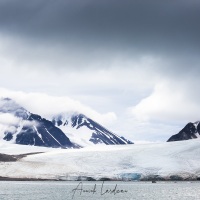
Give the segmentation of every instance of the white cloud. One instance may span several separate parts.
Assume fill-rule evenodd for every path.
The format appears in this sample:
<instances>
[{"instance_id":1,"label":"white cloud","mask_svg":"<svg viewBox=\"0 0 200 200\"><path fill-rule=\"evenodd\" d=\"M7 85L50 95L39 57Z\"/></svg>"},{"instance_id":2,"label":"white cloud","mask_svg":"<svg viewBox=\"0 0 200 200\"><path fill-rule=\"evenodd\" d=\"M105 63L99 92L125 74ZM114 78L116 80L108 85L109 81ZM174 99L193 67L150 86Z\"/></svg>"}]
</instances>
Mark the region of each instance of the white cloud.
<instances>
[{"instance_id":1,"label":"white cloud","mask_svg":"<svg viewBox=\"0 0 200 200\"><path fill-rule=\"evenodd\" d=\"M51 96L43 93L31 93L19 92L11 91L1 88L0 89L0 97L9 97L14 100L19 104L23 106L24 108L33 113L39 114L43 116L48 118L54 115L61 113L70 113L77 112L82 113L92 118L100 123L107 124L109 124L116 120L117 118L114 112L110 112L106 113L103 114L99 113L88 106L84 105L78 101L72 99L66 96L62 97Z\"/></svg>"},{"instance_id":2,"label":"white cloud","mask_svg":"<svg viewBox=\"0 0 200 200\"><path fill-rule=\"evenodd\" d=\"M14 133L16 130L16 124L17 126L19 122L20 120L20 119L16 117L9 113L0 113L0 139L3 139L5 137L4 133L8 131L9 132Z\"/></svg>"},{"instance_id":3,"label":"white cloud","mask_svg":"<svg viewBox=\"0 0 200 200\"><path fill-rule=\"evenodd\" d=\"M6 126L5 130L6 132L15 133L17 131L17 127L13 126L8 125L10 126Z\"/></svg>"},{"instance_id":4,"label":"white cloud","mask_svg":"<svg viewBox=\"0 0 200 200\"><path fill-rule=\"evenodd\" d=\"M31 121L25 120L23 122L23 126L31 126L29 127L33 126L37 126L39 124L35 121Z\"/></svg>"},{"instance_id":5,"label":"white cloud","mask_svg":"<svg viewBox=\"0 0 200 200\"><path fill-rule=\"evenodd\" d=\"M186 91L184 85L176 84L174 82L168 83L170 82L163 82L156 85L151 95L143 99L135 106L131 108L130 109L133 116L137 119L143 121L157 121L170 122L174 121L178 122L183 121L187 122L192 120L194 121L198 120L197 117L199 116L200 110L199 103L195 101L194 100L194 99L190 97L190 92L189 94L187 89Z\"/></svg>"},{"instance_id":6,"label":"white cloud","mask_svg":"<svg viewBox=\"0 0 200 200\"><path fill-rule=\"evenodd\" d=\"M7 113L0 113L0 124L9 125L14 125L18 124L20 119L16 117L11 114Z\"/></svg>"}]
</instances>

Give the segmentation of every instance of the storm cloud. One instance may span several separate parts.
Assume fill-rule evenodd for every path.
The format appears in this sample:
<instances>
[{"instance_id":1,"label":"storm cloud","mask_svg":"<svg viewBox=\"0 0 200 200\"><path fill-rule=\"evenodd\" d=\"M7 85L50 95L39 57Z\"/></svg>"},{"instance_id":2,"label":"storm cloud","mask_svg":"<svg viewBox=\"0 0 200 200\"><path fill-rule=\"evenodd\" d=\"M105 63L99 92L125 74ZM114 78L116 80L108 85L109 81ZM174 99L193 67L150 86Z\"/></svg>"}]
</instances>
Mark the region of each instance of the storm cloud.
<instances>
[{"instance_id":1,"label":"storm cloud","mask_svg":"<svg viewBox=\"0 0 200 200\"><path fill-rule=\"evenodd\" d=\"M198 57L200 45L199 41L200 29L198 22L200 15L200 2L195 0L189 1L184 0L170 1L165 2L156 0L149 1L145 0L140 1L136 0L133 1L129 0L122 1L118 0L101 1L83 0L85 1L75 0L62 0L54 1L36 0L32 2L28 2L24 0L4 0L0 2L0 32L9 36L14 37L23 43L28 43L36 52L39 46L42 54L46 49L51 49L45 52L52 55L57 56L56 50L63 56L66 52L71 63L77 55L86 62L89 58L92 60L104 58L109 61L114 57L120 56L124 58L133 57L137 58L143 55L150 55L163 57L165 59L185 60L186 55L190 62ZM79 67L80 63L77 62L73 67ZM55 53L51 48L55 47Z\"/></svg>"},{"instance_id":2,"label":"storm cloud","mask_svg":"<svg viewBox=\"0 0 200 200\"><path fill-rule=\"evenodd\" d=\"M110 128L117 132L124 132L133 138L153 140L167 137L189 120L198 120L198 106L200 99L199 91L200 87L199 81L200 65L199 57L200 53L200 28L199 24L200 14L200 0L171 0L167 1L153 0L70 0L36 0L29 2L25 0L1 0L0 5L0 53L1 87L16 91L20 90L26 92L41 92L53 95L66 96L76 99L100 112L114 112L123 123L122 125L117 124ZM147 127L152 134L151 138L146 131ZM167 133L162 137L162 129ZM159 120L159 126L155 127Z\"/></svg>"}]
</instances>

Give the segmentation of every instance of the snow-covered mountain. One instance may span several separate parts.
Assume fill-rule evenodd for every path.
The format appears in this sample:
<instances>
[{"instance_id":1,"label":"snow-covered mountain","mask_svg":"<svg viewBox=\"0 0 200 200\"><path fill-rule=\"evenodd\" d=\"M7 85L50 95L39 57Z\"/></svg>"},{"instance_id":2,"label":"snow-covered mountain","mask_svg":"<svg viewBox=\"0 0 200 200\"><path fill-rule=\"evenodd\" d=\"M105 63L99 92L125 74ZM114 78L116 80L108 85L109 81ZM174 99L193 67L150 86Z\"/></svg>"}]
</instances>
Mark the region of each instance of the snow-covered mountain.
<instances>
[{"instance_id":1,"label":"snow-covered mountain","mask_svg":"<svg viewBox=\"0 0 200 200\"><path fill-rule=\"evenodd\" d=\"M191 123L191 122L186 125L179 133L172 136L166 141L168 142L177 141L186 140L198 138L200 137L200 122L198 121L194 123Z\"/></svg>"},{"instance_id":2,"label":"snow-covered mountain","mask_svg":"<svg viewBox=\"0 0 200 200\"><path fill-rule=\"evenodd\" d=\"M105 128L91 119L82 114L60 115L52 118L54 119L50 121L46 119L41 117L40 115L34 114L28 111L11 99L5 98L0 100L0 138L13 143L28 145L51 147L74 148L78 148L87 146L91 145L102 144L106 145L125 144L132 144L132 142L109 131Z\"/></svg>"},{"instance_id":3,"label":"snow-covered mountain","mask_svg":"<svg viewBox=\"0 0 200 200\"><path fill-rule=\"evenodd\" d=\"M89 146L99 144L113 145L118 144L133 144L132 142L111 132L93 120L82 114L72 113L74 114L61 114L55 117L53 117L52 121L54 125L60 128L70 139L72 141L85 147L85 146Z\"/></svg>"},{"instance_id":4,"label":"snow-covered mountain","mask_svg":"<svg viewBox=\"0 0 200 200\"><path fill-rule=\"evenodd\" d=\"M58 128L54 126L52 122L45 119L38 115L29 112L14 101L8 98L0 99L0 139L3 139L12 143L27 145L51 147L73 148L77 148L80 146L71 142L67 136Z\"/></svg>"}]
</instances>

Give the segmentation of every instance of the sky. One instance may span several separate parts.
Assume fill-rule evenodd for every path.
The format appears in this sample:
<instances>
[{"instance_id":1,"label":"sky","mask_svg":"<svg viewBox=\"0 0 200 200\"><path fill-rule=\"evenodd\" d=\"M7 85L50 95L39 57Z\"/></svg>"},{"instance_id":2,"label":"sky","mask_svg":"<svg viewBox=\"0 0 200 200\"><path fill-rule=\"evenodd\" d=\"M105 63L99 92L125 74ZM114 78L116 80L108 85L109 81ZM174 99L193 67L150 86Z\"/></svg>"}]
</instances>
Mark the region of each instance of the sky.
<instances>
[{"instance_id":1,"label":"sky","mask_svg":"<svg viewBox=\"0 0 200 200\"><path fill-rule=\"evenodd\" d=\"M14 99L32 112L48 117L59 112L71 112L76 111L84 113L116 133L124 136L137 143L165 141L172 135L178 133L189 121L194 122L200 120L200 92L200 62L199 58L200 52L200 28L199 24L200 14L200 0L171 0L167 1L153 0L59 0L36 0L29 2L25 0L0 0L0 97L8 96Z\"/></svg>"}]
</instances>

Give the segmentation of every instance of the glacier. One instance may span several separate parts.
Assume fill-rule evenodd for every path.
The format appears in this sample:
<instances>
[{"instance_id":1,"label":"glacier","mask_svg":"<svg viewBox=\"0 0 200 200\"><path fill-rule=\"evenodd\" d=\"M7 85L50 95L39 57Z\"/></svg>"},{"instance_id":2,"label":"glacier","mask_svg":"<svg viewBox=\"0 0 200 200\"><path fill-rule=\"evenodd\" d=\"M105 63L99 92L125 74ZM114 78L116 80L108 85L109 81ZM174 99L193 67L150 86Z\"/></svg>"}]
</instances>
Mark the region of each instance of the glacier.
<instances>
[{"instance_id":1,"label":"glacier","mask_svg":"<svg viewBox=\"0 0 200 200\"><path fill-rule=\"evenodd\" d=\"M29 154L15 161L6 162L1 160L0 164L0 177L3 178L39 179L58 180L120 180L124 181L145 180L200 180L200 139L198 138L194 140L181 141L170 143L163 142L163 143L140 144L95 146L86 147L81 149L68 149L39 147L35 146L11 144L4 141L0 141L0 154L14 155Z\"/></svg>"}]
</instances>

